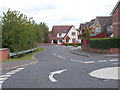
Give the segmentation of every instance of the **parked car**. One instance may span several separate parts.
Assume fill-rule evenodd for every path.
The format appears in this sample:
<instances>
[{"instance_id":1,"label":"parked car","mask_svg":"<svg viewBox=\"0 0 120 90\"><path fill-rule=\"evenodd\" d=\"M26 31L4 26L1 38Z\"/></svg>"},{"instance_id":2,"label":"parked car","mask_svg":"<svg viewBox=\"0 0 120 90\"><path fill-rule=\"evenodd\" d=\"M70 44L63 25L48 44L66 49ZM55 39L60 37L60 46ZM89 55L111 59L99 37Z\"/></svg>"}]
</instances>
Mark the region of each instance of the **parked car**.
<instances>
[{"instance_id":1,"label":"parked car","mask_svg":"<svg viewBox=\"0 0 120 90\"><path fill-rule=\"evenodd\" d=\"M62 42L61 45L63 45L67 44L67 42Z\"/></svg>"},{"instance_id":2,"label":"parked car","mask_svg":"<svg viewBox=\"0 0 120 90\"><path fill-rule=\"evenodd\" d=\"M75 42L80 43L81 43L81 39L79 39Z\"/></svg>"}]
</instances>

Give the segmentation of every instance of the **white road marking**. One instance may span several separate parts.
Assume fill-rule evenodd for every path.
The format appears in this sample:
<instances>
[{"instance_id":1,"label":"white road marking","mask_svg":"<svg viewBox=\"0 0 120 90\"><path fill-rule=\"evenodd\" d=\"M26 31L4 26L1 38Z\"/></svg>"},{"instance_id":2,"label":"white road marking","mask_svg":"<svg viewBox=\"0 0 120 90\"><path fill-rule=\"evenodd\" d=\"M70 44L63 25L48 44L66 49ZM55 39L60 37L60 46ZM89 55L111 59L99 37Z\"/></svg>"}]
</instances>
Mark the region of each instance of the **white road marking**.
<instances>
[{"instance_id":1,"label":"white road marking","mask_svg":"<svg viewBox=\"0 0 120 90\"><path fill-rule=\"evenodd\" d=\"M0 78L9 77L12 75L1 75Z\"/></svg>"},{"instance_id":2,"label":"white road marking","mask_svg":"<svg viewBox=\"0 0 120 90\"><path fill-rule=\"evenodd\" d=\"M65 59L65 58L61 56L56 56L63 59Z\"/></svg>"},{"instance_id":3,"label":"white road marking","mask_svg":"<svg viewBox=\"0 0 120 90\"><path fill-rule=\"evenodd\" d=\"M56 56L56 54L54 53L52 54Z\"/></svg>"},{"instance_id":4,"label":"white road marking","mask_svg":"<svg viewBox=\"0 0 120 90\"><path fill-rule=\"evenodd\" d=\"M6 75L11 75L17 73L15 72L10 72L6 73Z\"/></svg>"},{"instance_id":5,"label":"white road marking","mask_svg":"<svg viewBox=\"0 0 120 90\"><path fill-rule=\"evenodd\" d=\"M5 81L0 81L0 85L1 84Z\"/></svg>"},{"instance_id":6,"label":"white road marking","mask_svg":"<svg viewBox=\"0 0 120 90\"><path fill-rule=\"evenodd\" d=\"M71 61L80 62L80 61L72 59L70 59Z\"/></svg>"},{"instance_id":7,"label":"white road marking","mask_svg":"<svg viewBox=\"0 0 120 90\"><path fill-rule=\"evenodd\" d=\"M118 73L120 69L120 67L107 67L109 68L104 68L96 70L90 73L89 72L90 76L92 76L98 78L108 79L112 79L116 80L120 79L120 76L119 78Z\"/></svg>"},{"instance_id":8,"label":"white road marking","mask_svg":"<svg viewBox=\"0 0 120 90\"><path fill-rule=\"evenodd\" d=\"M17 70L23 70L25 68L17 68Z\"/></svg>"},{"instance_id":9,"label":"white road marking","mask_svg":"<svg viewBox=\"0 0 120 90\"><path fill-rule=\"evenodd\" d=\"M87 64L91 63L95 63L95 61L87 61L89 62L84 62L82 63L87 63Z\"/></svg>"},{"instance_id":10,"label":"white road marking","mask_svg":"<svg viewBox=\"0 0 120 90\"><path fill-rule=\"evenodd\" d=\"M2 87L2 83L10 77L11 75L16 73L24 69L25 68L18 68L15 70L13 70L9 72L4 75L1 75L0 78L0 90Z\"/></svg>"},{"instance_id":11,"label":"white road marking","mask_svg":"<svg viewBox=\"0 0 120 90\"><path fill-rule=\"evenodd\" d=\"M2 85L0 85L0 90L2 87Z\"/></svg>"},{"instance_id":12,"label":"white road marking","mask_svg":"<svg viewBox=\"0 0 120 90\"><path fill-rule=\"evenodd\" d=\"M108 60L111 61L118 61L118 59L113 59L115 60Z\"/></svg>"},{"instance_id":13,"label":"white road marking","mask_svg":"<svg viewBox=\"0 0 120 90\"><path fill-rule=\"evenodd\" d=\"M53 76L56 74L60 74L68 69L63 69L65 70L60 70L48 73L51 75L49 75L49 79L53 82L57 82L56 78L55 80Z\"/></svg>"},{"instance_id":14,"label":"white road marking","mask_svg":"<svg viewBox=\"0 0 120 90\"><path fill-rule=\"evenodd\" d=\"M100 62L107 62L107 60L99 60L101 61L97 61Z\"/></svg>"},{"instance_id":15,"label":"white road marking","mask_svg":"<svg viewBox=\"0 0 120 90\"><path fill-rule=\"evenodd\" d=\"M120 64L120 63L112 63L115 64Z\"/></svg>"},{"instance_id":16,"label":"white road marking","mask_svg":"<svg viewBox=\"0 0 120 90\"><path fill-rule=\"evenodd\" d=\"M0 78L0 81L4 81L8 78Z\"/></svg>"}]
</instances>

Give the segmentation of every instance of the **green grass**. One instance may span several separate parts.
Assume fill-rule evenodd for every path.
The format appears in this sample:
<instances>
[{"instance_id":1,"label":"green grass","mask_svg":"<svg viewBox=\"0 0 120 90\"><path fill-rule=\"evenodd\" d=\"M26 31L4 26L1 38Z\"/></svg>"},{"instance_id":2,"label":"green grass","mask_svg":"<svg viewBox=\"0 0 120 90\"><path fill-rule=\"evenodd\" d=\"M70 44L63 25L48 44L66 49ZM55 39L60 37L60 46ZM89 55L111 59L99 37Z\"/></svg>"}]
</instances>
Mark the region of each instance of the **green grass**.
<instances>
[{"instance_id":1,"label":"green grass","mask_svg":"<svg viewBox=\"0 0 120 90\"><path fill-rule=\"evenodd\" d=\"M1 62L15 61L26 60L33 60L33 57L32 56L36 53L38 53L45 50L45 48L38 48L38 49L31 53L29 53L26 55L20 58L17 58L9 59Z\"/></svg>"}]
</instances>

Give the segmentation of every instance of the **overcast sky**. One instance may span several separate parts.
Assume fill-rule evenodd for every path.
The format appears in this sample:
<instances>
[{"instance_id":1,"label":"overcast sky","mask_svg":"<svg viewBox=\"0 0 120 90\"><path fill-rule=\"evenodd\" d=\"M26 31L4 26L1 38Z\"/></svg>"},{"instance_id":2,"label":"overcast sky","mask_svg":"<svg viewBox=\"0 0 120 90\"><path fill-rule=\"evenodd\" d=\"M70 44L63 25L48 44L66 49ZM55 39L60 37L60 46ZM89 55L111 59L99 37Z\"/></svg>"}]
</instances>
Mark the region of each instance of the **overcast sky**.
<instances>
[{"instance_id":1,"label":"overcast sky","mask_svg":"<svg viewBox=\"0 0 120 90\"><path fill-rule=\"evenodd\" d=\"M2 15L2 13L7 11L9 7L12 10L16 10L21 12L22 13L26 15L30 18L30 17L34 17L33 18L37 23L41 22L45 22L49 27L51 29L53 25L73 25L77 28L78 28L80 23L88 22L89 21L97 16L109 16L116 4L118 0L0 0L0 15Z\"/></svg>"}]
</instances>

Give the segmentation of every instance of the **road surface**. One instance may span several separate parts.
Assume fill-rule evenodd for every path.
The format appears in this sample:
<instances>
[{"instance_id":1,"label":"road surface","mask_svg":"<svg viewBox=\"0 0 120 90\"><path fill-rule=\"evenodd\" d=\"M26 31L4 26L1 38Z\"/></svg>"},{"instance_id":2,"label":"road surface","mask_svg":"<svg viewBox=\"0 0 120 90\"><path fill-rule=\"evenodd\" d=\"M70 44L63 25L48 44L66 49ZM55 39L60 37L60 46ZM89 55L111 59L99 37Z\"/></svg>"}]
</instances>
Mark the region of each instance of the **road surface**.
<instances>
[{"instance_id":1,"label":"road surface","mask_svg":"<svg viewBox=\"0 0 120 90\"><path fill-rule=\"evenodd\" d=\"M117 60L112 60L109 58L105 58L87 57L75 55L71 53L70 52L70 48L63 46L43 46L48 50L35 56L38 60L38 63L25 67L20 68L13 70L8 70L3 72L3 79L0 83L2 83L2 88L118 88L118 80L116 80L102 79L90 76L90 74L89 73L95 70L108 67L116 67L117 65Z\"/></svg>"}]
</instances>

